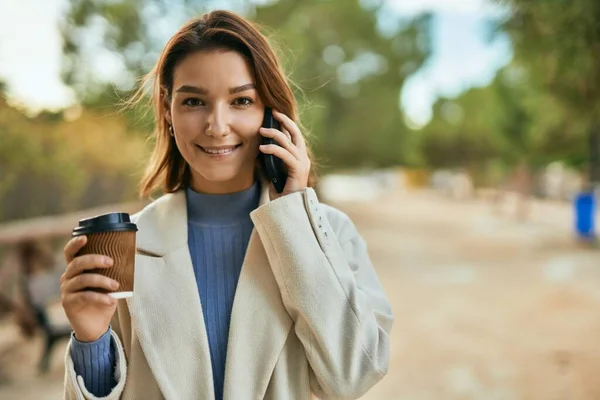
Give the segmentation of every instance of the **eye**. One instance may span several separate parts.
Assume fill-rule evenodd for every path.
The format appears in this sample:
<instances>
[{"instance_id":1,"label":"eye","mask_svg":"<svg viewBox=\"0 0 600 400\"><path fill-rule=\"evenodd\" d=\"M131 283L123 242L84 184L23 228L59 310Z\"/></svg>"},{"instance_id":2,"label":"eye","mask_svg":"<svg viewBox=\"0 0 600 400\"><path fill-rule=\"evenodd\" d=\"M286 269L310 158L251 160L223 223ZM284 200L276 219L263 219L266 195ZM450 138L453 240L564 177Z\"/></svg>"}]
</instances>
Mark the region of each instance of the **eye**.
<instances>
[{"instance_id":1,"label":"eye","mask_svg":"<svg viewBox=\"0 0 600 400\"><path fill-rule=\"evenodd\" d=\"M252 99L248 97L242 97L234 100L234 105L243 107L247 107L253 104L254 103Z\"/></svg>"},{"instance_id":2,"label":"eye","mask_svg":"<svg viewBox=\"0 0 600 400\"><path fill-rule=\"evenodd\" d=\"M197 98L188 98L184 100L182 104L189 107L197 107L205 104L204 103L202 100L201 100Z\"/></svg>"}]
</instances>

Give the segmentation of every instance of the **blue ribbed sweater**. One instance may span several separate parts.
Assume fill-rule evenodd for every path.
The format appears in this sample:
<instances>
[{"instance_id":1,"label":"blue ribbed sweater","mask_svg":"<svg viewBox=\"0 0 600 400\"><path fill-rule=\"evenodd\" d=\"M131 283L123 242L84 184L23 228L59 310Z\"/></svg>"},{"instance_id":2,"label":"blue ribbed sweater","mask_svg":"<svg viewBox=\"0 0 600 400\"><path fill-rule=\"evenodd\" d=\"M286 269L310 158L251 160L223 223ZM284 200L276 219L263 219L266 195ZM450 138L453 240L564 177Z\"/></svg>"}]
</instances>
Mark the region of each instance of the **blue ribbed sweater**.
<instances>
[{"instance_id":1,"label":"blue ribbed sweater","mask_svg":"<svg viewBox=\"0 0 600 400\"><path fill-rule=\"evenodd\" d=\"M188 188L186 192L188 219L188 244L200 297L209 344L214 382L215 400L222 400L229 326L234 296L243 260L253 226L249 215L258 205L260 194L260 184L256 182L249 189L236 193L221 195L211 195L198 193ZM114 379L115 357L109 329L101 338L94 342L88 343L81 343L73 337L71 353L76 373L83 377L86 387L91 393L99 397L106 396L116 384Z\"/></svg>"}]
</instances>

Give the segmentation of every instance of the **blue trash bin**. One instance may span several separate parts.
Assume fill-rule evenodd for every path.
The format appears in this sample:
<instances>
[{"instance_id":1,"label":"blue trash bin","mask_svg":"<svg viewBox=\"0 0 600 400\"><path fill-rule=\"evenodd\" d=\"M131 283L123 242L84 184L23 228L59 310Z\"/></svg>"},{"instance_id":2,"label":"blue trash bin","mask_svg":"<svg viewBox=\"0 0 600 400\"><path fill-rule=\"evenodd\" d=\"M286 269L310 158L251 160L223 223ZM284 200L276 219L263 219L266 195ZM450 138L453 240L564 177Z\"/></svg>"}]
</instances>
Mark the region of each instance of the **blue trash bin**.
<instances>
[{"instance_id":1,"label":"blue trash bin","mask_svg":"<svg viewBox=\"0 0 600 400\"><path fill-rule=\"evenodd\" d=\"M575 213L575 229L578 236L583 239L595 239L595 214L596 204L595 197L593 192L584 192L576 196L574 201Z\"/></svg>"}]
</instances>

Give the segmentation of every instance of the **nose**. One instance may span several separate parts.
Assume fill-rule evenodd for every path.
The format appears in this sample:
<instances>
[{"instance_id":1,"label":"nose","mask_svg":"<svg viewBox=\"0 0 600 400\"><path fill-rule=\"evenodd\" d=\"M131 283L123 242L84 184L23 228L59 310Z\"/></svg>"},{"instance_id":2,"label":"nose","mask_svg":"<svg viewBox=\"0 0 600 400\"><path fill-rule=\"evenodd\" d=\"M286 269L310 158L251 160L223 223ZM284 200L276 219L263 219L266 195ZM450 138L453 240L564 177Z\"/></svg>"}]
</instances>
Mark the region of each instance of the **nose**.
<instances>
[{"instance_id":1,"label":"nose","mask_svg":"<svg viewBox=\"0 0 600 400\"><path fill-rule=\"evenodd\" d=\"M210 112L209 116L208 116L206 129L205 131L208 136L217 137L226 137L229 133L229 125L227 121L228 117L226 108L218 105L215 105Z\"/></svg>"}]
</instances>

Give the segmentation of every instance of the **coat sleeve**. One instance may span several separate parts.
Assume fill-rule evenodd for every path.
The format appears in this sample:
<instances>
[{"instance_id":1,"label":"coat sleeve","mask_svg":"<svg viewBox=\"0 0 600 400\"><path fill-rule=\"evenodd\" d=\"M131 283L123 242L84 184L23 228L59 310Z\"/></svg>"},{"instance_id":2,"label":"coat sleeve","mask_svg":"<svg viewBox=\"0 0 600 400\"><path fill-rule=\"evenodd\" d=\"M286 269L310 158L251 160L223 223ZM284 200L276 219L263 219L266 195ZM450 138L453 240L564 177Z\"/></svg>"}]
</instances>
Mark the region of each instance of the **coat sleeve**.
<instances>
[{"instance_id":1,"label":"coat sleeve","mask_svg":"<svg viewBox=\"0 0 600 400\"><path fill-rule=\"evenodd\" d=\"M390 346L389 336L393 319L391 308L370 261L365 242L359 234L351 220L342 212L319 203L314 191L309 188L303 191L284 196L260 207L250 215L263 243L285 306L294 321L294 329L305 350L312 371L311 387L315 395L325 399L358 398L384 377L388 370Z\"/></svg>"},{"instance_id":2,"label":"coat sleeve","mask_svg":"<svg viewBox=\"0 0 600 400\"><path fill-rule=\"evenodd\" d=\"M64 400L119 400L123 392L126 379L127 363L122 342L120 338L120 329L118 315L118 310L111 320L111 337L115 350L115 358L116 363L114 372L116 385L108 395L104 397L97 397L90 393L85 386L83 377L76 374L73 361L71 355L71 341L68 343L65 354Z\"/></svg>"}]
</instances>

